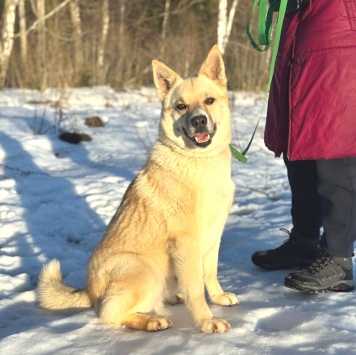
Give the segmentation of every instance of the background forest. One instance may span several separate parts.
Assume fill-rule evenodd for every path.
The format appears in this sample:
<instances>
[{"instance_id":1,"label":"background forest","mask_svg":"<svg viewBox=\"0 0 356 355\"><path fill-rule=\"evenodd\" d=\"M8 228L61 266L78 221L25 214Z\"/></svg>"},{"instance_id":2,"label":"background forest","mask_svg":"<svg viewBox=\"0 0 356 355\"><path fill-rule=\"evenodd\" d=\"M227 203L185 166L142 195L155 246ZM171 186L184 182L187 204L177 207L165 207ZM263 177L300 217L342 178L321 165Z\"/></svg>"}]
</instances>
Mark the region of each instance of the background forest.
<instances>
[{"instance_id":1,"label":"background forest","mask_svg":"<svg viewBox=\"0 0 356 355\"><path fill-rule=\"evenodd\" d=\"M97 85L109 85L117 90L152 84L151 67L152 58L161 60L181 74L187 75L195 72L213 44L218 43L224 55L231 90L264 91L268 76L270 52L259 53L249 44L245 29L252 6L252 0L60 0L0 0L0 87L14 87L44 90L49 87L56 87L60 88Z\"/></svg>"}]
</instances>

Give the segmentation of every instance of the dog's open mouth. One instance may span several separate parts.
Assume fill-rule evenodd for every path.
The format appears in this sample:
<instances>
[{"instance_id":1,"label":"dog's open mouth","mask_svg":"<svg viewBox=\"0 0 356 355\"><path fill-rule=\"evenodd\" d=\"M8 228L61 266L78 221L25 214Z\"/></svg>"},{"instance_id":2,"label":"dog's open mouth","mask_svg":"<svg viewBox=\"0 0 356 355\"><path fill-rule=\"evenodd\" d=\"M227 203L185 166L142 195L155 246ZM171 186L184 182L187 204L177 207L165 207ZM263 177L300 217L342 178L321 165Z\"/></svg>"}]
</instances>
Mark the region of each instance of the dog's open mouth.
<instances>
[{"instance_id":1,"label":"dog's open mouth","mask_svg":"<svg viewBox=\"0 0 356 355\"><path fill-rule=\"evenodd\" d=\"M215 125L214 130L212 133L204 132L200 132L196 133L192 136L190 136L184 127L182 127L183 131L187 138L189 138L196 146L204 148L210 145L215 134L216 130L216 126Z\"/></svg>"},{"instance_id":2,"label":"dog's open mouth","mask_svg":"<svg viewBox=\"0 0 356 355\"><path fill-rule=\"evenodd\" d=\"M209 141L210 139L210 135L211 134L203 132L205 133L199 133L195 135L194 134L194 138L197 144L203 144Z\"/></svg>"}]
</instances>

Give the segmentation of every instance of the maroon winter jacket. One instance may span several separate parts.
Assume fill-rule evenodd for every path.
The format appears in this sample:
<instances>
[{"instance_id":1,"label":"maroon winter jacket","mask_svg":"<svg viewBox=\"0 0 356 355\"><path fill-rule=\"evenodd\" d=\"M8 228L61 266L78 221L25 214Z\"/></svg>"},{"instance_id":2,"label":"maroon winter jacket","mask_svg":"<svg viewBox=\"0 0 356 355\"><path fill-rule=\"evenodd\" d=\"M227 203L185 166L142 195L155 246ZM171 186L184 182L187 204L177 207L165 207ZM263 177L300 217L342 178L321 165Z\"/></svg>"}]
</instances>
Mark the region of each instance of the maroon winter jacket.
<instances>
[{"instance_id":1,"label":"maroon winter jacket","mask_svg":"<svg viewBox=\"0 0 356 355\"><path fill-rule=\"evenodd\" d=\"M304 11L286 15L284 22L278 54L269 99L265 135L265 145L279 157L286 148L289 160L328 159L350 157L356 157L356 0L310 0L310 6Z\"/></svg>"}]
</instances>

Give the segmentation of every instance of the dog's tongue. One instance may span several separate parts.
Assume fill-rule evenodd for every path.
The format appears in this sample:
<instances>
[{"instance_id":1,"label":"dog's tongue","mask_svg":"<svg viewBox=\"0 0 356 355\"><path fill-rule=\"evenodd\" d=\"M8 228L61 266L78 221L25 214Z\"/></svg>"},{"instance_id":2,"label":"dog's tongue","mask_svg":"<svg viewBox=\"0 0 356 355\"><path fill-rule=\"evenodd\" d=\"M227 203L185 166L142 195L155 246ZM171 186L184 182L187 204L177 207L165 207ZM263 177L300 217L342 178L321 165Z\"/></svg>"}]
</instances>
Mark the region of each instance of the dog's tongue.
<instances>
[{"instance_id":1,"label":"dog's tongue","mask_svg":"<svg viewBox=\"0 0 356 355\"><path fill-rule=\"evenodd\" d=\"M199 133L194 136L197 143L203 143L207 142L210 138L210 135L207 133Z\"/></svg>"}]
</instances>

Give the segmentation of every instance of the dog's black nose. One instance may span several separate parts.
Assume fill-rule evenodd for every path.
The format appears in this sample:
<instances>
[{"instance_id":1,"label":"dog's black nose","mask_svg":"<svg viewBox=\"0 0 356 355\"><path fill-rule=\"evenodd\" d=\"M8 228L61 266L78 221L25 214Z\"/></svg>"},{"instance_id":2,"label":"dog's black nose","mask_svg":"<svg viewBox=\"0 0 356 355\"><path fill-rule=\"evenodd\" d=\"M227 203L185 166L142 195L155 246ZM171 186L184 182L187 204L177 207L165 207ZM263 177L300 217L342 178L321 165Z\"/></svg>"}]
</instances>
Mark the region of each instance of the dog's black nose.
<instances>
[{"instance_id":1,"label":"dog's black nose","mask_svg":"<svg viewBox=\"0 0 356 355\"><path fill-rule=\"evenodd\" d=\"M198 115L200 116L196 116L191 119L191 124L192 124L194 128L199 129L204 128L207 124L207 117L203 115Z\"/></svg>"}]
</instances>

